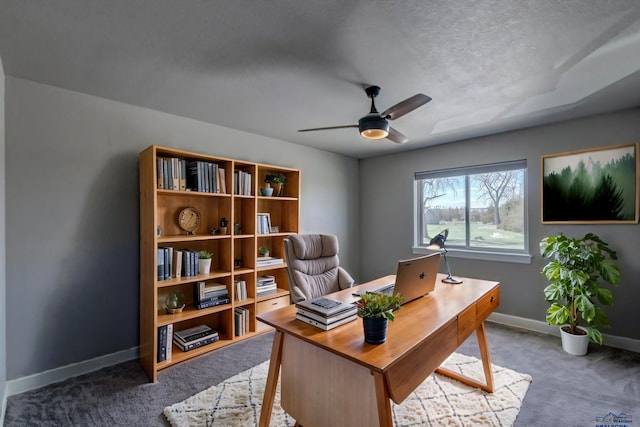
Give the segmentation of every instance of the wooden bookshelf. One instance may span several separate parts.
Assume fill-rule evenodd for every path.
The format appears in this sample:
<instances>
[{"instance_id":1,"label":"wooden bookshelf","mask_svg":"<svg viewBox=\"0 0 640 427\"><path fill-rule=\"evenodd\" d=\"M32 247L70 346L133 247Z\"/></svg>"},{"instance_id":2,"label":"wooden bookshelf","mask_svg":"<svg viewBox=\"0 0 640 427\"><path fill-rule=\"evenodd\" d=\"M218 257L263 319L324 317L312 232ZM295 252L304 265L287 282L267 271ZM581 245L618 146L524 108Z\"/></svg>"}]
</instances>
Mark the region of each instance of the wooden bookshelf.
<instances>
[{"instance_id":1,"label":"wooden bookshelf","mask_svg":"<svg viewBox=\"0 0 640 427\"><path fill-rule=\"evenodd\" d=\"M257 314L290 304L286 264L257 268L258 248L263 245L269 248L270 256L284 259L284 237L299 231L299 212L300 171L293 169L202 154L152 145L139 155L140 195L140 363L152 381L156 381L158 372L177 364L267 331L267 327L256 320ZM170 277L160 280L158 273L158 248L170 247L176 250L208 251L213 253L211 271L193 276ZM219 341L185 352L173 345L170 359L158 363L159 328L171 324L176 331L203 324L215 329L219 335ZM166 173L166 163L158 159L178 159L173 165L180 167L180 161L209 163L224 171L224 186L216 185L210 178L208 192L199 191L186 180L183 184L179 181L159 179L159 171ZM226 284L230 300L228 304L198 310L194 304L194 285L200 281ZM200 213L200 223L192 235L178 227L178 213L186 207L195 207ZM264 186L266 176L274 173L287 177L282 192L269 197L261 195L260 188ZM247 308L250 314L248 332L242 336L234 336L234 310L237 306ZM166 296L177 289L186 297L186 306L181 313L168 314L165 305ZM257 295L258 278L265 275L274 276L278 291L265 295ZM234 283L241 278L247 283L247 299L237 302ZM258 233L258 213L269 215L271 228L268 232ZM223 216L229 219L227 233L214 232ZM236 194L235 172L242 173L242 194ZM220 172L210 172L221 183Z\"/></svg>"}]
</instances>

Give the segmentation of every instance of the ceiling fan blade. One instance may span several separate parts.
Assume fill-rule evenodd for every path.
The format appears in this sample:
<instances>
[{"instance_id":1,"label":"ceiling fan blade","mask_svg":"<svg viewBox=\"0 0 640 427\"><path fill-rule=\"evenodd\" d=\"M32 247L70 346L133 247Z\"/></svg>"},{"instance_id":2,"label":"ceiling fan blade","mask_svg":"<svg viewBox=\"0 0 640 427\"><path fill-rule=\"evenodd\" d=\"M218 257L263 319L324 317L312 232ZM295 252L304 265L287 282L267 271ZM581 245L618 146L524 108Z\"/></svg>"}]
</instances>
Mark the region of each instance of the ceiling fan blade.
<instances>
[{"instance_id":1,"label":"ceiling fan blade","mask_svg":"<svg viewBox=\"0 0 640 427\"><path fill-rule=\"evenodd\" d=\"M409 140L407 137L395 129L391 127L389 127L389 133L387 137L386 138L397 144L402 144L408 142Z\"/></svg>"},{"instance_id":2,"label":"ceiling fan blade","mask_svg":"<svg viewBox=\"0 0 640 427\"><path fill-rule=\"evenodd\" d=\"M421 94L417 94L400 102L391 107L382 113L381 112L381 116L387 119L392 120L396 119L410 112L427 103L433 99L427 95Z\"/></svg>"},{"instance_id":3,"label":"ceiling fan blade","mask_svg":"<svg viewBox=\"0 0 640 427\"><path fill-rule=\"evenodd\" d=\"M297 131L299 132L319 131L322 130L340 129L347 128L356 128L360 127L356 124L357 125L349 125L335 126L327 127L315 128L303 129Z\"/></svg>"}]
</instances>

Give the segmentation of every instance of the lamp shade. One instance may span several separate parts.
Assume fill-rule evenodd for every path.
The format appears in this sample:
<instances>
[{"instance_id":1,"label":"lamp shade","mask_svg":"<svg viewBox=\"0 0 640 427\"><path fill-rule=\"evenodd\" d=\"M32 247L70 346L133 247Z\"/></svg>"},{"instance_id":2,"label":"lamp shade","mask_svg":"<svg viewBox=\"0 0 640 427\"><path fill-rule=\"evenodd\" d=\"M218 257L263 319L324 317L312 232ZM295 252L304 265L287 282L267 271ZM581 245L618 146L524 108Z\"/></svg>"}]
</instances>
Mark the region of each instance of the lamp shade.
<instances>
[{"instance_id":1,"label":"lamp shade","mask_svg":"<svg viewBox=\"0 0 640 427\"><path fill-rule=\"evenodd\" d=\"M369 114L359 119L359 128L360 134L364 137L368 139L381 139L387 137L389 133L389 124L387 120L383 118L378 114Z\"/></svg>"},{"instance_id":2,"label":"lamp shade","mask_svg":"<svg viewBox=\"0 0 640 427\"><path fill-rule=\"evenodd\" d=\"M429 245L426 249L436 250L440 250L445 248L445 242L448 236L449 229L445 229L431 239Z\"/></svg>"},{"instance_id":3,"label":"lamp shade","mask_svg":"<svg viewBox=\"0 0 640 427\"><path fill-rule=\"evenodd\" d=\"M439 233L431 239L427 249L434 250L438 250L443 251L443 255L447 269L447 277L441 280L442 282L452 284L459 284L463 282L452 277L450 267L446 255L447 251L445 247L445 242L447 239L449 231L448 229L444 229L443 231Z\"/></svg>"}]
</instances>

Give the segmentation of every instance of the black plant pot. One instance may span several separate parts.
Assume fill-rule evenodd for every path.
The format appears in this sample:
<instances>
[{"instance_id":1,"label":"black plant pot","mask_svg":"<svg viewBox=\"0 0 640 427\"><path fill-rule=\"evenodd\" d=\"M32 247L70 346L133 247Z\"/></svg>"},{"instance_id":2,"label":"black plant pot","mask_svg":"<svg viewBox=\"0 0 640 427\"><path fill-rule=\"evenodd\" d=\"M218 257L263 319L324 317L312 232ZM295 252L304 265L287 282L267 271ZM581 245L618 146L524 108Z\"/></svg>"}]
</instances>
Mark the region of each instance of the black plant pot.
<instances>
[{"instance_id":1,"label":"black plant pot","mask_svg":"<svg viewBox=\"0 0 640 427\"><path fill-rule=\"evenodd\" d=\"M363 317L363 322L365 342L372 344L383 344L386 340L386 335L388 319L384 317Z\"/></svg>"}]
</instances>

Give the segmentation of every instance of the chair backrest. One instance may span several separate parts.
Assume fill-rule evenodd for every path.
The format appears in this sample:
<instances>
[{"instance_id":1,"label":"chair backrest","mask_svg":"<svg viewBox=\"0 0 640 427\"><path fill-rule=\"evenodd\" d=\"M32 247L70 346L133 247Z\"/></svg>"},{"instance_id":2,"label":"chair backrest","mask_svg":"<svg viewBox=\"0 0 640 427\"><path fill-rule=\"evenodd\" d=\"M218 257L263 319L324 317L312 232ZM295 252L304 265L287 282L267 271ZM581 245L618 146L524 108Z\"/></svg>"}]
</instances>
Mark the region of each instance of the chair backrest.
<instances>
[{"instance_id":1,"label":"chair backrest","mask_svg":"<svg viewBox=\"0 0 640 427\"><path fill-rule=\"evenodd\" d=\"M314 298L352 286L354 280L339 266L338 249L338 239L335 235L313 234L295 234L287 237L284 241L291 301L295 303Z\"/></svg>"}]
</instances>

